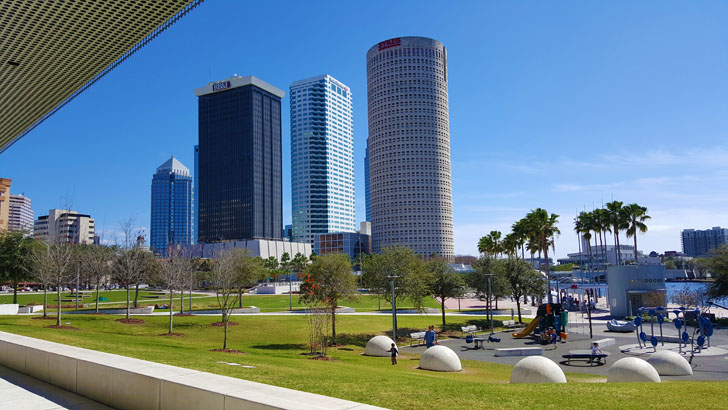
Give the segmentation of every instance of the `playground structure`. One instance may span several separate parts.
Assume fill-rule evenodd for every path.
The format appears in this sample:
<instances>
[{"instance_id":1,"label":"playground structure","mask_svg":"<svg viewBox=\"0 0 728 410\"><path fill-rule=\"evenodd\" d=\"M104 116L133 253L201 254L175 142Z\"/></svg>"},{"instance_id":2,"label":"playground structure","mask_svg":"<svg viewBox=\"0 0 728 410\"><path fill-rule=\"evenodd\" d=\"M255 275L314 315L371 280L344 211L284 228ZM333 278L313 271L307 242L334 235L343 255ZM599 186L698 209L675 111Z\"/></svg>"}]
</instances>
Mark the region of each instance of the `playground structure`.
<instances>
[{"instance_id":1,"label":"playground structure","mask_svg":"<svg viewBox=\"0 0 728 410\"><path fill-rule=\"evenodd\" d=\"M538 307L536 317L531 321L527 327L520 331L512 334L513 337L519 339L526 337L532 334L545 335L547 331L552 330L557 334L559 340L568 338L568 333L566 333L566 326L568 322L568 312L562 309L562 305L558 303L544 303ZM545 340L542 336L542 342Z\"/></svg>"}]
</instances>

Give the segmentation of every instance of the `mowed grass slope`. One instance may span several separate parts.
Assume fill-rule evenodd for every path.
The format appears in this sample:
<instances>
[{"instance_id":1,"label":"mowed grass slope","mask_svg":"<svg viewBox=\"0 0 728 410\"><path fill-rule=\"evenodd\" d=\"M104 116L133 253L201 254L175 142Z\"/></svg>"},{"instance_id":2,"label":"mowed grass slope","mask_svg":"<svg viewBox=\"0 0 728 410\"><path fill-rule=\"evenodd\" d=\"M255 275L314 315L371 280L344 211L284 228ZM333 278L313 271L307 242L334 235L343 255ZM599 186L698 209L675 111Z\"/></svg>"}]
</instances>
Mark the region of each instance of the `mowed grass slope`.
<instances>
[{"instance_id":1,"label":"mowed grass slope","mask_svg":"<svg viewBox=\"0 0 728 410\"><path fill-rule=\"evenodd\" d=\"M447 408L452 409L520 409L527 408L550 409L659 409L670 408L725 409L722 397L728 382L673 382L658 384L614 384L596 383L601 377L583 374L567 374L568 385L508 385L512 366L463 360L464 371L456 373L429 372L417 369L419 356L403 348L399 366L392 366L388 358L374 358L361 355L366 341L375 334L383 334L390 329L391 319L385 316L340 316L336 319L339 342L347 345L329 349L329 354L335 361L310 360L306 355L308 335L305 316L235 316L232 320L240 324L230 328L229 348L243 350L245 354L228 354L208 351L222 346L223 329L209 326L220 317L175 317L175 332L185 333L185 337L165 337L168 317L145 317L146 323L142 325L126 325L116 322L114 316L67 317L64 321L82 330L78 331L46 329L47 321L7 316L0 317L0 330L102 351L189 368L397 409ZM399 316L400 331L421 330L433 322L434 317L412 316ZM230 362L255 366L253 370L218 362ZM466 324L468 318L451 318L450 324Z\"/></svg>"}]
</instances>

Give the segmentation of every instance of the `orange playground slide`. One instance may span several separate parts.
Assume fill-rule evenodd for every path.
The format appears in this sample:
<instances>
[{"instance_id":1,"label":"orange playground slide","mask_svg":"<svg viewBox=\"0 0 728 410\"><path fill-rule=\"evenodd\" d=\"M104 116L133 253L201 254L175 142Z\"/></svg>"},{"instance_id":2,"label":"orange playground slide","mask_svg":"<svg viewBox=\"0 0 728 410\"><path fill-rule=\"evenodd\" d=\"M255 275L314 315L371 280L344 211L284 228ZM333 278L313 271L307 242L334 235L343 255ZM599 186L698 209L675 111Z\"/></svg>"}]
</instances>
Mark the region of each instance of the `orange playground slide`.
<instances>
[{"instance_id":1,"label":"orange playground slide","mask_svg":"<svg viewBox=\"0 0 728 410\"><path fill-rule=\"evenodd\" d=\"M539 316L538 316L532 320L528 325L528 326L521 331L516 333L514 333L511 335L515 338L522 338L527 336L531 334L533 331L538 325L541 317Z\"/></svg>"}]
</instances>

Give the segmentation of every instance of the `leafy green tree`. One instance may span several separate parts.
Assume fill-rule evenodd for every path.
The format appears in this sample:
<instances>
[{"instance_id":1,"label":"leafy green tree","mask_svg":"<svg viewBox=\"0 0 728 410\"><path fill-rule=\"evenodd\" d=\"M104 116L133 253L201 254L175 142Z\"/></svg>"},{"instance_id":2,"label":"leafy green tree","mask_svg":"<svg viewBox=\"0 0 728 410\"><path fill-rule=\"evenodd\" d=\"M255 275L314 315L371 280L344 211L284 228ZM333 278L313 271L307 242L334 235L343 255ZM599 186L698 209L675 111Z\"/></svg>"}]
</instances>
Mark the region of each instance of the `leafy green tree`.
<instances>
[{"instance_id":1,"label":"leafy green tree","mask_svg":"<svg viewBox=\"0 0 728 410\"><path fill-rule=\"evenodd\" d=\"M634 203L626 205L623 209L627 223L627 227L626 231L627 237L634 237L634 260L637 261L637 233L640 232L644 233L648 230L647 225L643 222L652 218L647 213L647 208Z\"/></svg>"},{"instance_id":2,"label":"leafy green tree","mask_svg":"<svg viewBox=\"0 0 728 410\"><path fill-rule=\"evenodd\" d=\"M490 276L490 295L495 302L495 309L498 310L498 300L510 295L510 291L509 284L507 283L503 274L503 261L488 257L481 257L472 264L474 271L470 273L465 277L468 284L475 292L478 297L485 298L489 298L488 287L488 279ZM489 307L493 301L488 301Z\"/></svg>"},{"instance_id":3,"label":"leafy green tree","mask_svg":"<svg viewBox=\"0 0 728 410\"><path fill-rule=\"evenodd\" d=\"M724 245L711 251L712 257L708 258L702 258L699 263L707 267L712 273L714 280L710 285L708 289L708 295L713 298L718 299L728 296L728 245Z\"/></svg>"},{"instance_id":4,"label":"leafy green tree","mask_svg":"<svg viewBox=\"0 0 728 410\"><path fill-rule=\"evenodd\" d=\"M17 290L19 283L27 280L32 277L32 268L31 268L34 243L33 239L25 236L23 232L0 231L0 272L3 282L9 283L13 288L13 304L17 304Z\"/></svg>"},{"instance_id":5,"label":"leafy green tree","mask_svg":"<svg viewBox=\"0 0 728 410\"><path fill-rule=\"evenodd\" d=\"M268 270L270 277L278 277L276 276L278 273L279 263L276 257L271 255L268 259L264 259L264 267Z\"/></svg>"},{"instance_id":6,"label":"leafy green tree","mask_svg":"<svg viewBox=\"0 0 728 410\"><path fill-rule=\"evenodd\" d=\"M317 257L314 262L306 268L305 273L306 278L301 285L299 302L307 304L323 304L328 307L331 316L332 342L336 346L336 309L340 301L352 298L357 291L356 280L349 257L344 254L325 254Z\"/></svg>"},{"instance_id":7,"label":"leafy green tree","mask_svg":"<svg viewBox=\"0 0 728 410\"><path fill-rule=\"evenodd\" d=\"M382 249L382 253L370 255L362 260L363 272L363 283L370 289L384 296L388 302L392 303L393 298L390 281L390 276L395 278L395 289L394 294L398 300L405 296L412 304L415 309L422 310L424 298L429 295L427 272L424 268L424 262L410 248L394 246Z\"/></svg>"},{"instance_id":8,"label":"leafy green tree","mask_svg":"<svg viewBox=\"0 0 728 410\"><path fill-rule=\"evenodd\" d=\"M267 272L262 259L258 257L251 257L247 250L243 250L239 256L239 264L237 268L238 276L237 280L240 287L239 294L239 307L242 307L243 288L244 289L254 285L265 278Z\"/></svg>"},{"instance_id":9,"label":"leafy green tree","mask_svg":"<svg viewBox=\"0 0 728 410\"><path fill-rule=\"evenodd\" d=\"M519 323L522 323L521 310L521 298L530 295L542 295L545 287L543 279L529 264L522 260L518 259L511 259L504 262L504 275L510 286L511 294L517 304L518 316Z\"/></svg>"},{"instance_id":10,"label":"leafy green tree","mask_svg":"<svg viewBox=\"0 0 728 410\"><path fill-rule=\"evenodd\" d=\"M446 261L439 258L428 260L425 265L429 275L430 281L429 285L430 291L435 298L440 300L442 320L442 326L443 332L446 328L445 309L445 302L447 299L460 297L464 294L466 283L461 274L454 271L449 266Z\"/></svg>"}]
</instances>

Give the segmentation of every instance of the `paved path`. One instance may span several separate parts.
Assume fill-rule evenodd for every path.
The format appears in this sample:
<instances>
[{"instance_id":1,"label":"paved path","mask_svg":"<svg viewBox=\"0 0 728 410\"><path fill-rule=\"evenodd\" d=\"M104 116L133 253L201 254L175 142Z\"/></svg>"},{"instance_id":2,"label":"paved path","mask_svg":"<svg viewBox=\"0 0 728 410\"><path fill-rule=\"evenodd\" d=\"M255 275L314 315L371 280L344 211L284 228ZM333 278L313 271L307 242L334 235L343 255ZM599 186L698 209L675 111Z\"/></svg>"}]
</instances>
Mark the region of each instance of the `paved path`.
<instances>
[{"instance_id":1,"label":"paved path","mask_svg":"<svg viewBox=\"0 0 728 410\"><path fill-rule=\"evenodd\" d=\"M0 366L0 409L31 410L67 409L82 410L99 410L111 408L86 398L51 385L2 366Z\"/></svg>"}]
</instances>

